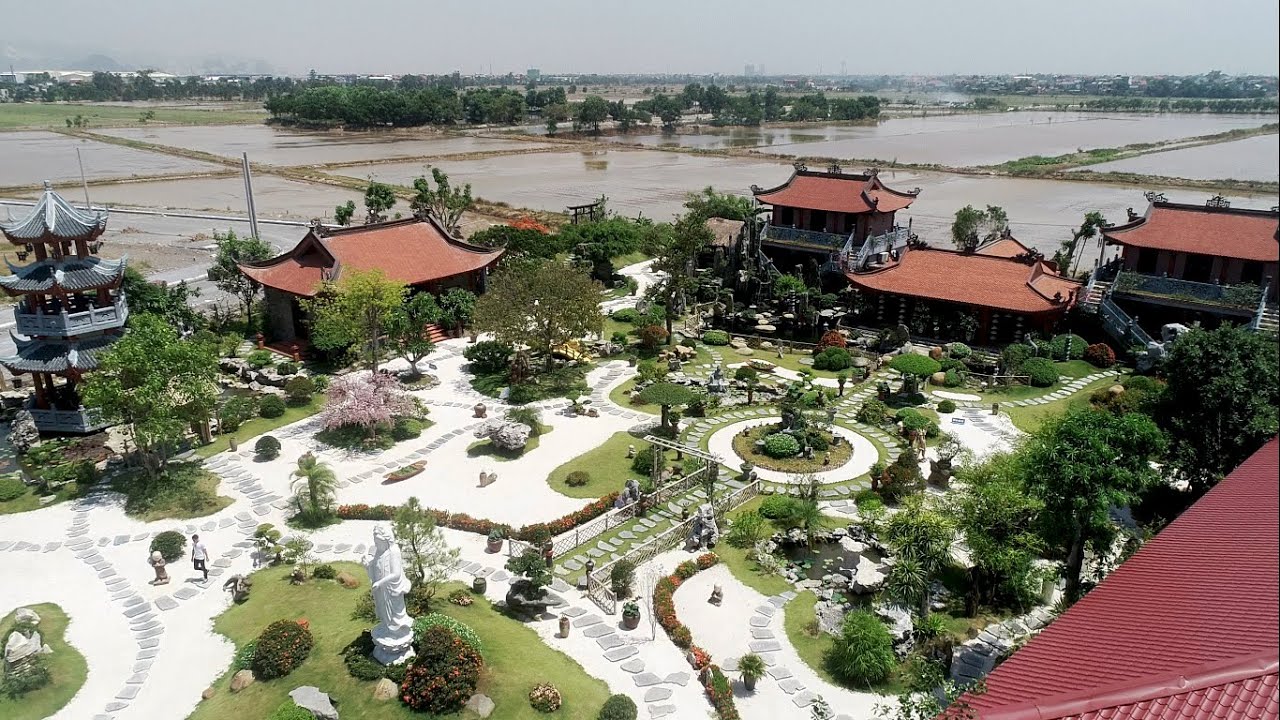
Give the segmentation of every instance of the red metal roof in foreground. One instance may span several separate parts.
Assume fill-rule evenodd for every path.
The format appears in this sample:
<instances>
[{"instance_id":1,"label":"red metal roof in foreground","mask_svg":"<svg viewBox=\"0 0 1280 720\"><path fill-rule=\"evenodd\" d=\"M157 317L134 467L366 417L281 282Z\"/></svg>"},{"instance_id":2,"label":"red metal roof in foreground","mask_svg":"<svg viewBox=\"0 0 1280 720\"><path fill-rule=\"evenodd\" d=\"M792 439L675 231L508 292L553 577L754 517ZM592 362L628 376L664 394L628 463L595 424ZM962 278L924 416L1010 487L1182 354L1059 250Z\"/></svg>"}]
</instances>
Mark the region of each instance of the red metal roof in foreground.
<instances>
[{"instance_id":1,"label":"red metal roof in foreground","mask_svg":"<svg viewBox=\"0 0 1280 720\"><path fill-rule=\"evenodd\" d=\"M775 188L764 190L752 189L758 202L770 205L847 213L892 212L906 208L916 199L918 193L908 193L890 189L882 183L876 175L847 174L797 170L786 183Z\"/></svg>"},{"instance_id":2,"label":"red metal roof in foreground","mask_svg":"<svg viewBox=\"0 0 1280 720\"><path fill-rule=\"evenodd\" d=\"M337 275L326 279L335 280L346 270L379 270L389 279L408 285L417 285L440 280L481 269L497 261L503 251L477 247L451 237L430 218L423 220L412 218L370 225L339 229L318 234L313 230L289 252L262 263L240 266L242 273L266 286L299 296L312 296L336 266Z\"/></svg>"},{"instance_id":3,"label":"red metal roof in foreground","mask_svg":"<svg viewBox=\"0 0 1280 720\"><path fill-rule=\"evenodd\" d=\"M1103 234L1109 242L1142 248L1236 258L1252 261L1275 262L1280 258L1280 245L1276 237L1280 224L1280 211L1221 208L1160 202L1150 204L1146 216L1126 224L1104 229Z\"/></svg>"},{"instance_id":4,"label":"red metal roof in foreground","mask_svg":"<svg viewBox=\"0 0 1280 720\"><path fill-rule=\"evenodd\" d=\"M1273 439L1146 545L1096 588L987 677L987 692L968 698L981 720L1130 720L1272 718L1280 717L1280 640L1280 591L1280 519L1280 440Z\"/></svg>"},{"instance_id":5,"label":"red metal roof in foreground","mask_svg":"<svg viewBox=\"0 0 1280 720\"><path fill-rule=\"evenodd\" d=\"M929 248L909 248L903 252L899 260L874 271L846 274L854 286L866 290L925 298L933 300L1027 314L1063 311L1069 309L1082 284L1059 276L1042 260L1030 264L1014 258Z\"/></svg>"}]
</instances>

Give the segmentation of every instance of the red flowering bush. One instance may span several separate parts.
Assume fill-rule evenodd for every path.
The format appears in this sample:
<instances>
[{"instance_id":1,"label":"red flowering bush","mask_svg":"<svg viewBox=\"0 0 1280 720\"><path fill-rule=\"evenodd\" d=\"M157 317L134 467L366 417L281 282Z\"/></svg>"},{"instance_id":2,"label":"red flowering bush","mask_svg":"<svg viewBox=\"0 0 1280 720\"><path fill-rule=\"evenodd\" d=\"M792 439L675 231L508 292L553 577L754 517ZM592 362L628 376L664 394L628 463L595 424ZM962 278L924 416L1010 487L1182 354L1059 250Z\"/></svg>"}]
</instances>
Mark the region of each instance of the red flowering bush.
<instances>
[{"instance_id":1,"label":"red flowering bush","mask_svg":"<svg viewBox=\"0 0 1280 720\"><path fill-rule=\"evenodd\" d=\"M737 710L732 689L728 680L718 666L710 665L706 676L707 680L704 687L709 699L719 716L720 720L740 720L740 715Z\"/></svg>"},{"instance_id":2,"label":"red flowering bush","mask_svg":"<svg viewBox=\"0 0 1280 720\"><path fill-rule=\"evenodd\" d=\"M819 354L824 350L830 347L843 348L847 348L847 340L840 332L832 330L823 334L815 348L813 354L815 355Z\"/></svg>"},{"instance_id":3,"label":"red flowering bush","mask_svg":"<svg viewBox=\"0 0 1280 720\"><path fill-rule=\"evenodd\" d=\"M699 671L709 666L710 662L710 655L703 649L695 645L691 645L688 649L694 655L694 668Z\"/></svg>"},{"instance_id":4,"label":"red flowering bush","mask_svg":"<svg viewBox=\"0 0 1280 720\"><path fill-rule=\"evenodd\" d=\"M704 570L716 565L719 561L718 556L714 553L708 552L698 557L696 562L699 569Z\"/></svg>"},{"instance_id":5,"label":"red flowering bush","mask_svg":"<svg viewBox=\"0 0 1280 720\"><path fill-rule=\"evenodd\" d=\"M695 575L699 570L698 564L692 560L688 560L679 564L675 570L675 575L684 580L688 579Z\"/></svg>"},{"instance_id":6,"label":"red flowering bush","mask_svg":"<svg viewBox=\"0 0 1280 720\"><path fill-rule=\"evenodd\" d=\"M1114 350L1107 343L1096 343L1088 346L1085 350L1084 355L1084 359L1099 368L1109 368L1115 364L1116 358Z\"/></svg>"},{"instance_id":7,"label":"red flowering bush","mask_svg":"<svg viewBox=\"0 0 1280 720\"><path fill-rule=\"evenodd\" d=\"M530 216L525 216L509 224L511 227L522 230L533 230L545 234L550 234L550 228Z\"/></svg>"},{"instance_id":8,"label":"red flowering bush","mask_svg":"<svg viewBox=\"0 0 1280 720\"><path fill-rule=\"evenodd\" d=\"M417 654L400 687L402 701L415 711L443 714L458 712L476 690L483 661L479 653L444 626L435 626L428 629L417 642Z\"/></svg>"},{"instance_id":9,"label":"red flowering bush","mask_svg":"<svg viewBox=\"0 0 1280 720\"><path fill-rule=\"evenodd\" d=\"M267 627L255 642L255 649L251 665L253 672L260 679L265 680L286 676L299 666L308 656L313 646L313 638L308 628L295 621L287 620L278 620Z\"/></svg>"},{"instance_id":10,"label":"red flowering bush","mask_svg":"<svg viewBox=\"0 0 1280 720\"><path fill-rule=\"evenodd\" d=\"M674 644L682 649L689 649L692 645L692 635L687 626L677 622L676 626L668 631L670 637Z\"/></svg>"}]
</instances>

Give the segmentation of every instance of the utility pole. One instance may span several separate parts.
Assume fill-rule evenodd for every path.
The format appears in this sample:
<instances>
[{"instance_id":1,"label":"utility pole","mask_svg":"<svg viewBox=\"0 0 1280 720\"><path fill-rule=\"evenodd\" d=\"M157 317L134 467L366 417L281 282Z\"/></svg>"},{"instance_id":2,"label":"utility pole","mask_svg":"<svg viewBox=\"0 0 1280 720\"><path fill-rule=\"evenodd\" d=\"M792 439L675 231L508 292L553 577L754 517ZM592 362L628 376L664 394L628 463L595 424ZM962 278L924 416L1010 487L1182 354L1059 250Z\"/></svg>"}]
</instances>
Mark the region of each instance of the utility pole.
<instances>
[{"instance_id":1,"label":"utility pole","mask_svg":"<svg viewBox=\"0 0 1280 720\"><path fill-rule=\"evenodd\" d=\"M86 209L91 209L88 188L80 148L78 146L76 150L77 159L81 176L86 205Z\"/></svg>"},{"instance_id":2,"label":"utility pole","mask_svg":"<svg viewBox=\"0 0 1280 720\"><path fill-rule=\"evenodd\" d=\"M251 235L256 238L260 238L258 228L252 186L250 166L246 152L242 154L242 165L245 187Z\"/></svg>"}]
</instances>

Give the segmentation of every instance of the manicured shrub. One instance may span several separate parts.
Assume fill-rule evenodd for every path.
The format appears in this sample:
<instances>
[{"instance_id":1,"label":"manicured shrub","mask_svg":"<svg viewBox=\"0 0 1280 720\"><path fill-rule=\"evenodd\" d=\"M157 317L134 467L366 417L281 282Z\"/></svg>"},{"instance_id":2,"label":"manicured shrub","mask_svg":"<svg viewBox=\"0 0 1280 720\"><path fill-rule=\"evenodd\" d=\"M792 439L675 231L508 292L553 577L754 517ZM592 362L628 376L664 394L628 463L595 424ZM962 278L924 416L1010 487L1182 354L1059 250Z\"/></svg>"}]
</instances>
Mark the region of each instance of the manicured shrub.
<instances>
[{"instance_id":1,"label":"manicured shrub","mask_svg":"<svg viewBox=\"0 0 1280 720\"><path fill-rule=\"evenodd\" d=\"M498 374L506 371L509 365L509 359L514 350L511 346L497 341L482 341L474 344L465 349L463 353L464 357L470 364L472 374L479 375Z\"/></svg>"},{"instance_id":2,"label":"manicured shrub","mask_svg":"<svg viewBox=\"0 0 1280 720\"><path fill-rule=\"evenodd\" d=\"M267 720L314 720L314 717L310 711L297 705L290 699L283 702L269 717Z\"/></svg>"},{"instance_id":3,"label":"manicured shrub","mask_svg":"<svg viewBox=\"0 0 1280 720\"><path fill-rule=\"evenodd\" d=\"M443 715L459 711L475 691L483 661L479 653L444 626L435 626L428 629L417 642L417 656L403 678L400 695L403 702L413 710Z\"/></svg>"},{"instance_id":4,"label":"manicured shrub","mask_svg":"<svg viewBox=\"0 0 1280 720\"><path fill-rule=\"evenodd\" d=\"M313 639L309 629L295 621L287 620L278 620L267 627L257 639L255 652L252 665L253 672L261 681L286 676L304 662L313 647Z\"/></svg>"},{"instance_id":5,"label":"manicured shrub","mask_svg":"<svg viewBox=\"0 0 1280 720\"><path fill-rule=\"evenodd\" d=\"M280 396L273 394L268 394L263 396L259 402L259 415L264 418L277 418L283 415L287 409L284 401Z\"/></svg>"},{"instance_id":6,"label":"manicured shrub","mask_svg":"<svg viewBox=\"0 0 1280 720\"><path fill-rule=\"evenodd\" d=\"M253 398L241 395L235 395L227 399L219 410L218 414L221 432L226 433L235 431L247 420L251 418L257 411L256 404Z\"/></svg>"},{"instance_id":7,"label":"manicured shrub","mask_svg":"<svg viewBox=\"0 0 1280 720\"><path fill-rule=\"evenodd\" d=\"M1029 345L1018 343L1014 343L1005 347L1001 355L1001 365L1006 373L1011 373L1021 366L1021 364L1034 355L1033 349Z\"/></svg>"},{"instance_id":8,"label":"manicured shrub","mask_svg":"<svg viewBox=\"0 0 1280 720\"><path fill-rule=\"evenodd\" d=\"M1018 374L1029 376L1030 385L1037 387L1051 387L1059 381L1059 374L1051 359L1040 357L1034 357L1026 360L1018 367Z\"/></svg>"},{"instance_id":9,"label":"manicured shrub","mask_svg":"<svg viewBox=\"0 0 1280 720\"><path fill-rule=\"evenodd\" d=\"M1055 337L1047 344L1047 348L1043 347L1047 352L1049 358L1055 361L1082 359L1087 348L1087 343L1082 337L1072 334L1062 334Z\"/></svg>"},{"instance_id":10,"label":"manicured shrub","mask_svg":"<svg viewBox=\"0 0 1280 720\"><path fill-rule=\"evenodd\" d=\"M635 564L631 561L624 558L615 562L610 569L610 576L611 588L617 598L630 597L635 573Z\"/></svg>"},{"instance_id":11,"label":"manicured shrub","mask_svg":"<svg viewBox=\"0 0 1280 720\"><path fill-rule=\"evenodd\" d=\"M233 659L232 670L237 671L251 668L253 657L256 651L256 641L249 641L238 649Z\"/></svg>"},{"instance_id":12,"label":"manicured shrub","mask_svg":"<svg viewBox=\"0 0 1280 720\"><path fill-rule=\"evenodd\" d=\"M772 495L765 498L760 507L759 512L762 516L771 520L783 520L794 515L800 501L796 498L786 495Z\"/></svg>"},{"instance_id":13,"label":"manicured shrub","mask_svg":"<svg viewBox=\"0 0 1280 720\"><path fill-rule=\"evenodd\" d=\"M668 334L665 328L659 325L648 325L639 329L637 333L642 347L652 350L657 348L661 344L666 341Z\"/></svg>"},{"instance_id":14,"label":"manicured shrub","mask_svg":"<svg viewBox=\"0 0 1280 720\"><path fill-rule=\"evenodd\" d=\"M924 479L920 469L918 460L914 452L910 450L904 450L894 462L885 467L883 479L880 484L879 493L883 500L891 503L895 503L902 498L920 491L923 487Z\"/></svg>"},{"instance_id":15,"label":"manicured shrub","mask_svg":"<svg viewBox=\"0 0 1280 720\"><path fill-rule=\"evenodd\" d=\"M955 402L949 399L944 399L937 404L937 412L944 414L950 414L955 412L957 408Z\"/></svg>"},{"instance_id":16,"label":"manicured shrub","mask_svg":"<svg viewBox=\"0 0 1280 720\"><path fill-rule=\"evenodd\" d=\"M682 580L686 580L696 575L699 570L697 563L693 560L687 560L678 564L673 574Z\"/></svg>"},{"instance_id":17,"label":"manicured shrub","mask_svg":"<svg viewBox=\"0 0 1280 720\"><path fill-rule=\"evenodd\" d=\"M972 355L972 349L966 344L958 342L954 342L947 345L947 351L950 357L959 360L967 358Z\"/></svg>"},{"instance_id":18,"label":"manicured shrub","mask_svg":"<svg viewBox=\"0 0 1280 720\"><path fill-rule=\"evenodd\" d=\"M964 382L964 378L962 374L955 370L948 370L945 372L943 384L946 387L960 387Z\"/></svg>"},{"instance_id":19,"label":"manicured shrub","mask_svg":"<svg viewBox=\"0 0 1280 720\"><path fill-rule=\"evenodd\" d=\"M715 346L725 346L729 344L730 340L730 336L726 331L718 330L709 330L703 333L702 340L705 344Z\"/></svg>"},{"instance_id":20,"label":"manicured shrub","mask_svg":"<svg viewBox=\"0 0 1280 720\"><path fill-rule=\"evenodd\" d=\"M597 715L597 720L637 720L638 714L638 709L635 703L629 696L621 694L611 695Z\"/></svg>"},{"instance_id":21,"label":"manicured shrub","mask_svg":"<svg viewBox=\"0 0 1280 720\"><path fill-rule=\"evenodd\" d=\"M591 479L591 475L586 471L578 470L569 473L566 477L566 485L573 487L581 487L587 485Z\"/></svg>"},{"instance_id":22,"label":"manicured shrub","mask_svg":"<svg viewBox=\"0 0 1280 720\"><path fill-rule=\"evenodd\" d=\"M633 307L631 308L622 308L614 311L610 317L617 322L634 323L639 316L638 311Z\"/></svg>"},{"instance_id":23,"label":"manicured shrub","mask_svg":"<svg viewBox=\"0 0 1280 720\"><path fill-rule=\"evenodd\" d=\"M557 688L548 683L539 683L529 692L529 700L532 707L540 712L549 713L557 711L562 705L561 695Z\"/></svg>"},{"instance_id":24,"label":"manicured shrub","mask_svg":"<svg viewBox=\"0 0 1280 720\"><path fill-rule=\"evenodd\" d=\"M417 438L422 434L422 422L416 418L403 417L395 419L391 432L392 440L401 441Z\"/></svg>"},{"instance_id":25,"label":"manicured shrub","mask_svg":"<svg viewBox=\"0 0 1280 720\"><path fill-rule=\"evenodd\" d=\"M765 521L763 516L759 511L741 512L733 519L725 539L731 546L739 548L751 548L766 534Z\"/></svg>"},{"instance_id":26,"label":"manicured shrub","mask_svg":"<svg viewBox=\"0 0 1280 720\"><path fill-rule=\"evenodd\" d=\"M966 364L962 361L954 358L945 357L938 362L940 362L941 370L944 372L951 371L964 372L968 369Z\"/></svg>"},{"instance_id":27,"label":"manicured shrub","mask_svg":"<svg viewBox=\"0 0 1280 720\"><path fill-rule=\"evenodd\" d=\"M291 404L298 405L305 405L309 403L315 391L315 383L310 377L304 376L298 376L289 379L285 385L286 397Z\"/></svg>"},{"instance_id":28,"label":"manicured shrub","mask_svg":"<svg viewBox=\"0 0 1280 720\"><path fill-rule=\"evenodd\" d=\"M688 649L692 644L692 635L688 627L682 624L678 624L669 631L670 638L676 646L682 649Z\"/></svg>"},{"instance_id":29,"label":"manicured shrub","mask_svg":"<svg viewBox=\"0 0 1280 720\"><path fill-rule=\"evenodd\" d=\"M162 557L168 562L174 562L184 555L187 538L183 533L172 530L159 533L153 538L148 552L160 551Z\"/></svg>"},{"instance_id":30,"label":"manicured shrub","mask_svg":"<svg viewBox=\"0 0 1280 720\"><path fill-rule=\"evenodd\" d=\"M27 489L26 484L19 478L8 477L4 478L0 478L0 502L13 500L25 494Z\"/></svg>"},{"instance_id":31,"label":"manicured shrub","mask_svg":"<svg viewBox=\"0 0 1280 720\"><path fill-rule=\"evenodd\" d=\"M1103 368L1109 368L1116 364L1116 356L1114 351L1107 343L1096 343L1088 346L1085 351L1083 358L1096 367Z\"/></svg>"},{"instance_id":32,"label":"manicured shrub","mask_svg":"<svg viewBox=\"0 0 1280 720\"><path fill-rule=\"evenodd\" d=\"M828 347L815 356L813 367L818 370L836 371L845 370L852 366L852 359L848 351L841 347Z\"/></svg>"},{"instance_id":33,"label":"manicured shrub","mask_svg":"<svg viewBox=\"0 0 1280 720\"><path fill-rule=\"evenodd\" d=\"M42 655L35 655L29 657L25 660L22 672L5 672L0 678L0 693L5 695L12 699L18 699L30 692L43 688L52 682L52 676Z\"/></svg>"},{"instance_id":34,"label":"manicured shrub","mask_svg":"<svg viewBox=\"0 0 1280 720\"><path fill-rule=\"evenodd\" d=\"M312 573L312 577L318 579L332 579L336 578L337 572L333 566L328 564L321 564L314 567Z\"/></svg>"},{"instance_id":35,"label":"manicured shrub","mask_svg":"<svg viewBox=\"0 0 1280 720\"><path fill-rule=\"evenodd\" d=\"M417 644L423 642L431 628L443 627L456 636L478 653L483 653L482 641L472 628L457 620L441 613L431 613L414 619L413 628L414 637Z\"/></svg>"},{"instance_id":36,"label":"manicured shrub","mask_svg":"<svg viewBox=\"0 0 1280 720\"><path fill-rule=\"evenodd\" d=\"M386 667L371 656L375 646L369 631L365 631L342 651L343 659L349 674L356 679L364 681L375 681L387 676ZM366 595L370 602L372 596ZM376 613L372 613L372 607L371 612L376 620ZM363 619L363 616L354 619Z\"/></svg>"},{"instance_id":37,"label":"manicured shrub","mask_svg":"<svg viewBox=\"0 0 1280 720\"><path fill-rule=\"evenodd\" d=\"M882 622L874 615L865 611L855 611L846 616L829 658L829 668L840 678L850 683L863 685L881 682L889 676L896 663L890 634Z\"/></svg>"},{"instance_id":38,"label":"manicured shrub","mask_svg":"<svg viewBox=\"0 0 1280 720\"><path fill-rule=\"evenodd\" d=\"M902 424L904 431L911 432L926 430L931 421L925 416L917 410L913 408L901 408L895 415L896 420Z\"/></svg>"},{"instance_id":39,"label":"manicured shrub","mask_svg":"<svg viewBox=\"0 0 1280 720\"><path fill-rule=\"evenodd\" d=\"M801 447L794 436L784 433L774 433L764 437L763 452L771 458L785 458L797 456L801 451Z\"/></svg>"},{"instance_id":40,"label":"manicured shrub","mask_svg":"<svg viewBox=\"0 0 1280 720\"><path fill-rule=\"evenodd\" d=\"M635 456L632 460L631 467L632 471L643 476L648 477L651 473L654 460L653 455L655 451L653 445L647 445L636 452Z\"/></svg>"},{"instance_id":41,"label":"manicured shrub","mask_svg":"<svg viewBox=\"0 0 1280 720\"><path fill-rule=\"evenodd\" d=\"M264 435L256 441L254 448L256 456L265 460L272 460L278 457L281 449L279 440L269 435Z\"/></svg>"},{"instance_id":42,"label":"manicured shrub","mask_svg":"<svg viewBox=\"0 0 1280 720\"><path fill-rule=\"evenodd\" d=\"M824 333L817 344L814 351L815 356L820 355L828 349L833 348L843 349L847 347L847 341L844 335L837 331L831 330Z\"/></svg>"},{"instance_id":43,"label":"manicured shrub","mask_svg":"<svg viewBox=\"0 0 1280 720\"><path fill-rule=\"evenodd\" d=\"M287 361L279 364L276 368L277 375L286 376L294 375L299 371L299 367L297 363L291 361Z\"/></svg>"},{"instance_id":44,"label":"manicured shrub","mask_svg":"<svg viewBox=\"0 0 1280 720\"><path fill-rule=\"evenodd\" d=\"M870 425L877 426L883 423L885 418L888 414L888 408L886 404L876 399L868 399L862 403L856 415L856 421Z\"/></svg>"},{"instance_id":45,"label":"manicured shrub","mask_svg":"<svg viewBox=\"0 0 1280 720\"><path fill-rule=\"evenodd\" d=\"M246 358L247 363L251 368L260 369L272 365L274 361L274 355L270 350L262 349L252 350Z\"/></svg>"}]
</instances>

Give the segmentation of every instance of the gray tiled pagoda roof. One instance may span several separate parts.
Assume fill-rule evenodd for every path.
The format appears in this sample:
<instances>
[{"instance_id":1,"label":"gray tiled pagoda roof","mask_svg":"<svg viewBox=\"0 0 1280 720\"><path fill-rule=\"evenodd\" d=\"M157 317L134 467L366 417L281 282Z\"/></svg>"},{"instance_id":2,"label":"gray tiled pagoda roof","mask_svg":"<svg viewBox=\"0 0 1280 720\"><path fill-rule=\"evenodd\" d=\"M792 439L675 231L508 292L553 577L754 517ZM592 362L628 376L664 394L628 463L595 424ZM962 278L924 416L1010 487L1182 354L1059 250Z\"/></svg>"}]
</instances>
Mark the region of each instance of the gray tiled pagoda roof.
<instances>
[{"instance_id":1,"label":"gray tiled pagoda roof","mask_svg":"<svg viewBox=\"0 0 1280 720\"><path fill-rule=\"evenodd\" d=\"M96 369L98 365L97 355L105 350L119 338L115 335L97 335L73 341L50 339L22 339L11 333L17 351L15 355L0 358L0 362L12 372L36 372L59 373L73 369L83 371Z\"/></svg>"},{"instance_id":2,"label":"gray tiled pagoda roof","mask_svg":"<svg viewBox=\"0 0 1280 720\"><path fill-rule=\"evenodd\" d=\"M106 228L107 210L83 210L73 207L52 189L46 180L44 192L26 217L19 220L0 224L0 230L14 244L93 237L99 234Z\"/></svg>"},{"instance_id":3,"label":"gray tiled pagoda roof","mask_svg":"<svg viewBox=\"0 0 1280 720\"><path fill-rule=\"evenodd\" d=\"M45 293L59 291L73 292L114 285L122 278L127 259L107 260L96 257L79 258L71 257L58 260L43 260L23 266L16 265L6 259L11 275L0 277L0 287L11 294L40 292Z\"/></svg>"}]
</instances>

